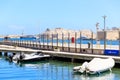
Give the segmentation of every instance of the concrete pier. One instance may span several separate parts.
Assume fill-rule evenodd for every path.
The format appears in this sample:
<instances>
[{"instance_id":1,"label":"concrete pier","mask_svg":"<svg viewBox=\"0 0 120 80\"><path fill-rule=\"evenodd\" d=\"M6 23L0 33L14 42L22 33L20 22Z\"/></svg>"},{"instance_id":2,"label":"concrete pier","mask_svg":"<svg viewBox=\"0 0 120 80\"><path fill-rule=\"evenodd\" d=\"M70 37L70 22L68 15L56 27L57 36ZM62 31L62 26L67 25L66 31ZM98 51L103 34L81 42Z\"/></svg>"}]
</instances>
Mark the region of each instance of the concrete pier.
<instances>
[{"instance_id":1,"label":"concrete pier","mask_svg":"<svg viewBox=\"0 0 120 80\"><path fill-rule=\"evenodd\" d=\"M43 49L45 50L41 49L35 49L37 48L33 49L23 47L19 47L4 45L0 45L1 49L0 47L0 52L3 52L1 51L6 52L21 53L22 52L26 53L41 52L44 54L48 54L54 57L60 57L67 58L71 58L71 60L73 63L75 59L89 60L93 60L92 59L97 57L100 58L105 58L112 57L115 61L115 62L120 64L120 56L107 56L103 54L104 52L104 50L102 49L95 49L81 48L81 50L81 52L75 52L77 53L74 52L75 48L71 47L70 48L70 52L67 51L69 49L67 47L63 47L66 51L61 51L62 47L61 48L59 48L61 47L57 48L61 50L54 51L54 49L50 50L52 49L48 50L50 49ZM78 48L75 49L78 51L80 50L79 48ZM44 47L46 48L46 44ZM49 46L49 48L53 48L51 47ZM90 53L93 52L92 54Z\"/></svg>"},{"instance_id":2,"label":"concrete pier","mask_svg":"<svg viewBox=\"0 0 120 80\"><path fill-rule=\"evenodd\" d=\"M94 58L109 58L110 57L114 59L116 63L119 63L120 65L120 57L118 56L114 56L100 55L87 54L79 53L73 53L63 52L49 51L42 50L41 52L45 54L48 54L53 56L54 57L60 57L67 58L71 58L71 60L73 63L75 59L88 60L92 60Z\"/></svg>"}]
</instances>

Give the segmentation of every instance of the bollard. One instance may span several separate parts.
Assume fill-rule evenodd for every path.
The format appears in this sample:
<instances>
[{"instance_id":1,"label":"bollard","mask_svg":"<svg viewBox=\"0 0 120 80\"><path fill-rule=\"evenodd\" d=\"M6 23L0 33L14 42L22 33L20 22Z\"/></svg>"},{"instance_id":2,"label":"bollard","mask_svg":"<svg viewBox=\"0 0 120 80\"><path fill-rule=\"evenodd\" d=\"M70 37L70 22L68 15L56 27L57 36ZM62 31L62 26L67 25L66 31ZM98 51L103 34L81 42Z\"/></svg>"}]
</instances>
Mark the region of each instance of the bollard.
<instances>
[{"instance_id":1,"label":"bollard","mask_svg":"<svg viewBox=\"0 0 120 80\"><path fill-rule=\"evenodd\" d=\"M4 55L5 57L9 55L8 54L7 52L4 52Z\"/></svg>"},{"instance_id":2,"label":"bollard","mask_svg":"<svg viewBox=\"0 0 120 80\"><path fill-rule=\"evenodd\" d=\"M13 55L9 55L9 61L12 62L13 60Z\"/></svg>"},{"instance_id":3,"label":"bollard","mask_svg":"<svg viewBox=\"0 0 120 80\"><path fill-rule=\"evenodd\" d=\"M12 53L13 57L16 53Z\"/></svg>"},{"instance_id":4,"label":"bollard","mask_svg":"<svg viewBox=\"0 0 120 80\"><path fill-rule=\"evenodd\" d=\"M0 56L2 56L2 52L0 52Z\"/></svg>"}]
</instances>

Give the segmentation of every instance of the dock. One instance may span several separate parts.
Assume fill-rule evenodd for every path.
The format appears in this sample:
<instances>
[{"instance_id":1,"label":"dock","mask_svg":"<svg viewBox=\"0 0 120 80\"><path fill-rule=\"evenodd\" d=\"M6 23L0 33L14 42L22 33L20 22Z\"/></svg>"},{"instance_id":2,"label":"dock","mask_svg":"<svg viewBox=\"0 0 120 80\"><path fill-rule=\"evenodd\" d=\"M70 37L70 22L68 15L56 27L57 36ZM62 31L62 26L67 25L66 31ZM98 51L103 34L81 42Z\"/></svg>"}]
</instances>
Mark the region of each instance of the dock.
<instances>
[{"instance_id":1,"label":"dock","mask_svg":"<svg viewBox=\"0 0 120 80\"><path fill-rule=\"evenodd\" d=\"M85 52L82 53L78 52L80 53L76 52L78 53L72 52L66 52L58 50L48 50L44 49L46 50L40 49L35 49L23 47L14 46L8 45L0 45L0 52L6 52L21 53L22 52L27 53L40 52L44 54L48 54L52 56L53 57L57 57L70 58L72 63L73 62L74 62L75 59L86 60L92 60L94 58L109 58L110 57L114 59L116 63L120 64L120 56L109 56L101 54L97 54L83 53ZM46 45L45 47L47 47Z\"/></svg>"}]
</instances>

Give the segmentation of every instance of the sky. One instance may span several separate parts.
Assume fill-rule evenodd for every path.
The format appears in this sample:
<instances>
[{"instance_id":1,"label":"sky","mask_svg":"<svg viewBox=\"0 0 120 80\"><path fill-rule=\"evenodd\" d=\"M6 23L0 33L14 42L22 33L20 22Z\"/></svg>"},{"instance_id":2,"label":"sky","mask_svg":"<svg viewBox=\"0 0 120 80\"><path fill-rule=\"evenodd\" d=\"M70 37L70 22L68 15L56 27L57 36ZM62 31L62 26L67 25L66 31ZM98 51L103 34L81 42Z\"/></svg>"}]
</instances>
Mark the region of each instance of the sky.
<instances>
[{"instance_id":1,"label":"sky","mask_svg":"<svg viewBox=\"0 0 120 80\"><path fill-rule=\"evenodd\" d=\"M84 30L88 29L94 31L95 33L96 29L95 25L98 21L99 23L99 28L102 29L104 28L104 21L103 16L106 15L106 27L109 28L116 27L120 27L120 0L0 0L0 35L17 34L22 34L23 31L25 35L26 34L38 34L44 32L47 28L52 29L59 27L62 28L74 30Z\"/></svg>"}]
</instances>

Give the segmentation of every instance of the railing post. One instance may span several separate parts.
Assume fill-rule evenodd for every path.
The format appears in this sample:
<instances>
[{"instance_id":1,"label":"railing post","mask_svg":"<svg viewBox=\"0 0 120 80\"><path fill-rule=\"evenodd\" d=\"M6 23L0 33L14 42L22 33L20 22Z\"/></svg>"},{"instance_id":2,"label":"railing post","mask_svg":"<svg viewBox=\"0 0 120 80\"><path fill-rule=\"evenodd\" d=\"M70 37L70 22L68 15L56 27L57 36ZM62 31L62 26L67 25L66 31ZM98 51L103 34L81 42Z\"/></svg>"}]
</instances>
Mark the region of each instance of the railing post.
<instances>
[{"instance_id":1,"label":"railing post","mask_svg":"<svg viewBox=\"0 0 120 80\"><path fill-rule=\"evenodd\" d=\"M75 51L77 54L77 38L76 40L77 36L77 32L75 32Z\"/></svg>"},{"instance_id":2,"label":"railing post","mask_svg":"<svg viewBox=\"0 0 120 80\"><path fill-rule=\"evenodd\" d=\"M35 48L37 49L38 48L37 43L37 39L35 40L36 46Z\"/></svg>"},{"instance_id":3,"label":"railing post","mask_svg":"<svg viewBox=\"0 0 120 80\"><path fill-rule=\"evenodd\" d=\"M49 49L48 42L49 44L48 39L48 33L47 36L47 49Z\"/></svg>"},{"instance_id":4,"label":"railing post","mask_svg":"<svg viewBox=\"0 0 120 80\"><path fill-rule=\"evenodd\" d=\"M43 35L43 49L45 49L45 47L44 44L45 46L44 41L45 37L44 36L46 35Z\"/></svg>"},{"instance_id":5,"label":"railing post","mask_svg":"<svg viewBox=\"0 0 120 80\"><path fill-rule=\"evenodd\" d=\"M32 49L34 46L34 42L32 40Z\"/></svg>"},{"instance_id":6,"label":"railing post","mask_svg":"<svg viewBox=\"0 0 120 80\"><path fill-rule=\"evenodd\" d=\"M27 40L25 40L25 47L27 47Z\"/></svg>"},{"instance_id":7,"label":"railing post","mask_svg":"<svg viewBox=\"0 0 120 80\"><path fill-rule=\"evenodd\" d=\"M19 45L17 46L21 46L21 40L19 40Z\"/></svg>"},{"instance_id":8,"label":"railing post","mask_svg":"<svg viewBox=\"0 0 120 80\"><path fill-rule=\"evenodd\" d=\"M58 46L58 32L57 34L57 48Z\"/></svg>"},{"instance_id":9,"label":"railing post","mask_svg":"<svg viewBox=\"0 0 120 80\"><path fill-rule=\"evenodd\" d=\"M19 39L18 41L18 47L19 45Z\"/></svg>"},{"instance_id":10,"label":"railing post","mask_svg":"<svg viewBox=\"0 0 120 80\"><path fill-rule=\"evenodd\" d=\"M30 41L30 48L31 46L31 39Z\"/></svg>"},{"instance_id":11,"label":"railing post","mask_svg":"<svg viewBox=\"0 0 120 80\"><path fill-rule=\"evenodd\" d=\"M16 40L16 46L18 46L18 40Z\"/></svg>"},{"instance_id":12,"label":"railing post","mask_svg":"<svg viewBox=\"0 0 120 80\"><path fill-rule=\"evenodd\" d=\"M28 41L28 48L29 46L29 39Z\"/></svg>"},{"instance_id":13,"label":"railing post","mask_svg":"<svg viewBox=\"0 0 120 80\"><path fill-rule=\"evenodd\" d=\"M53 33L52 35L52 51L53 49Z\"/></svg>"},{"instance_id":14,"label":"railing post","mask_svg":"<svg viewBox=\"0 0 120 80\"><path fill-rule=\"evenodd\" d=\"M26 39L26 47L28 47L28 43Z\"/></svg>"},{"instance_id":15,"label":"railing post","mask_svg":"<svg viewBox=\"0 0 120 80\"><path fill-rule=\"evenodd\" d=\"M62 51L64 51L64 34L62 32Z\"/></svg>"},{"instance_id":16,"label":"railing post","mask_svg":"<svg viewBox=\"0 0 120 80\"><path fill-rule=\"evenodd\" d=\"M119 33L119 40L118 38L119 42L119 56L120 54L120 29L118 33Z\"/></svg>"},{"instance_id":17,"label":"railing post","mask_svg":"<svg viewBox=\"0 0 120 80\"><path fill-rule=\"evenodd\" d=\"M68 31L68 52L70 52L70 33Z\"/></svg>"},{"instance_id":18,"label":"railing post","mask_svg":"<svg viewBox=\"0 0 120 80\"><path fill-rule=\"evenodd\" d=\"M104 51L106 48L106 31L104 29Z\"/></svg>"},{"instance_id":19,"label":"railing post","mask_svg":"<svg viewBox=\"0 0 120 80\"><path fill-rule=\"evenodd\" d=\"M92 34L91 36L92 42L91 49L92 51L92 55L93 53L93 32L91 30Z\"/></svg>"},{"instance_id":20,"label":"railing post","mask_svg":"<svg viewBox=\"0 0 120 80\"><path fill-rule=\"evenodd\" d=\"M41 37L39 40L39 49L41 49Z\"/></svg>"},{"instance_id":21,"label":"railing post","mask_svg":"<svg viewBox=\"0 0 120 80\"><path fill-rule=\"evenodd\" d=\"M81 49L82 51L81 46L81 31L80 34L80 53L82 52Z\"/></svg>"}]
</instances>

